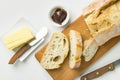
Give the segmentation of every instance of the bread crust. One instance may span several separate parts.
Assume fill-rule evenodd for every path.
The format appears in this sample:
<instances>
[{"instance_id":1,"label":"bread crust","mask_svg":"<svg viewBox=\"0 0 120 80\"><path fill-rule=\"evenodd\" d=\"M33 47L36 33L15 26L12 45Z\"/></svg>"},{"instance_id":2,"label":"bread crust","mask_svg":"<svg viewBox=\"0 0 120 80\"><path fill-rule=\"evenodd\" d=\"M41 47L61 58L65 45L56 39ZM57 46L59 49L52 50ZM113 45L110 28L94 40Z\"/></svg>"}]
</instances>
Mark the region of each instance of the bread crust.
<instances>
[{"instance_id":1,"label":"bread crust","mask_svg":"<svg viewBox=\"0 0 120 80\"><path fill-rule=\"evenodd\" d=\"M69 61L69 65L71 69L79 68L81 63L82 47L82 39L80 33L74 30L70 30L69 34L70 38L70 50Z\"/></svg>"},{"instance_id":2,"label":"bread crust","mask_svg":"<svg viewBox=\"0 0 120 80\"><path fill-rule=\"evenodd\" d=\"M94 34L93 36L96 41L99 45L100 46L104 44L112 38L116 37L120 35L120 26L118 25L117 24L116 26L109 28L97 34ZM102 37L102 42L101 40Z\"/></svg>"},{"instance_id":3,"label":"bread crust","mask_svg":"<svg viewBox=\"0 0 120 80\"><path fill-rule=\"evenodd\" d=\"M89 29L91 34L98 44L100 46L101 46L106 43L106 42L112 38L113 38L120 35L120 15L119 17L120 13L120 0L98 0L96 1L88 6L88 7L84 9L83 14L84 17L87 25Z\"/></svg>"},{"instance_id":4,"label":"bread crust","mask_svg":"<svg viewBox=\"0 0 120 80\"><path fill-rule=\"evenodd\" d=\"M99 47L94 39L95 38L90 37L92 38L88 38L90 39L84 41L84 48L83 55L86 62L90 61L95 55Z\"/></svg>"},{"instance_id":5,"label":"bread crust","mask_svg":"<svg viewBox=\"0 0 120 80\"><path fill-rule=\"evenodd\" d=\"M86 17L91 13L94 11L100 10L104 9L110 5L114 4L116 1L119 1L117 0L95 0L95 1L83 9L82 15L85 17Z\"/></svg>"}]
</instances>

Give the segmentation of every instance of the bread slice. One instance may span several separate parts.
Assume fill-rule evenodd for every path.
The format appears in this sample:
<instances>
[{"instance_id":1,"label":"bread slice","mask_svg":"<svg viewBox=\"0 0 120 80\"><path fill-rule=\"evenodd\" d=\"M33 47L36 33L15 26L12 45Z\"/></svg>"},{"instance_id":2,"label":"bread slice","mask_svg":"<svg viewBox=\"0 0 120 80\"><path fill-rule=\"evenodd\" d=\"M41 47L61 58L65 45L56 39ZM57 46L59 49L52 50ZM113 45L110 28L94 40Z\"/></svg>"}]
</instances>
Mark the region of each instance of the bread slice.
<instances>
[{"instance_id":1,"label":"bread slice","mask_svg":"<svg viewBox=\"0 0 120 80\"><path fill-rule=\"evenodd\" d=\"M40 62L43 68L48 69L54 69L59 68L67 56L68 55L69 47L68 39L67 38L63 33L59 32L55 32L54 34L53 32L50 42L49 41L48 45L44 53Z\"/></svg>"},{"instance_id":2,"label":"bread slice","mask_svg":"<svg viewBox=\"0 0 120 80\"><path fill-rule=\"evenodd\" d=\"M69 34L70 38L70 51L69 60L69 64L70 68L74 69L75 68L79 68L80 66L81 61L82 49L82 39L80 33L74 30L70 30Z\"/></svg>"},{"instance_id":3,"label":"bread slice","mask_svg":"<svg viewBox=\"0 0 120 80\"><path fill-rule=\"evenodd\" d=\"M95 38L91 38L85 41L84 42L84 48L83 55L85 59L86 62L90 61L94 56L96 53L99 47L95 40L93 39Z\"/></svg>"},{"instance_id":4,"label":"bread slice","mask_svg":"<svg viewBox=\"0 0 120 80\"><path fill-rule=\"evenodd\" d=\"M91 34L94 38L100 47L102 45L112 38L120 35L120 0L98 0L94 3L92 4L96 6L91 7L93 6L92 5L88 7L84 10L83 14L85 18L85 20L91 33ZM89 9L88 11L86 10Z\"/></svg>"}]
</instances>

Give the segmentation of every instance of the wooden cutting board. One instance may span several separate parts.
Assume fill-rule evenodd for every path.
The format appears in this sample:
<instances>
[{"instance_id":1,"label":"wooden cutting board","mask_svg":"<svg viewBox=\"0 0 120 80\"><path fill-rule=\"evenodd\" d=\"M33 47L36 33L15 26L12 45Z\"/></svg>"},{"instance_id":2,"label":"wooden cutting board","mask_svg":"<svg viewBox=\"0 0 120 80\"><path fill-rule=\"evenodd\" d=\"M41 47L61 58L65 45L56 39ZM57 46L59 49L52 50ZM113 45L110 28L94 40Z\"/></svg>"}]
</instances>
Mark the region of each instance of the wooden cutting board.
<instances>
[{"instance_id":1,"label":"wooden cutting board","mask_svg":"<svg viewBox=\"0 0 120 80\"><path fill-rule=\"evenodd\" d=\"M82 61L81 65L79 69L75 69L73 70L69 68L68 59L68 57L67 57L62 65L62 67L58 69L52 70L47 70L49 74L53 77L54 80L74 80L74 78L82 74L86 69L100 58L108 51L116 44L120 41L120 36L115 38L114 38L109 41L104 45L100 47L93 59L89 62L85 62L83 57L82 56ZM90 34L87 28L87 26L85 22L83 17L81 15L79 18L66 28L63 32L68 38L68 34L71 29L75 30L81 33L81 34L83 38L83 40L85 40L89 38L90 36ZM39 51L37 52L35 56L38 61L40 62L40 60L42 56L42 55L44 52L46 48L46 46L44 47Z\"/></svg>"}]
</instances>

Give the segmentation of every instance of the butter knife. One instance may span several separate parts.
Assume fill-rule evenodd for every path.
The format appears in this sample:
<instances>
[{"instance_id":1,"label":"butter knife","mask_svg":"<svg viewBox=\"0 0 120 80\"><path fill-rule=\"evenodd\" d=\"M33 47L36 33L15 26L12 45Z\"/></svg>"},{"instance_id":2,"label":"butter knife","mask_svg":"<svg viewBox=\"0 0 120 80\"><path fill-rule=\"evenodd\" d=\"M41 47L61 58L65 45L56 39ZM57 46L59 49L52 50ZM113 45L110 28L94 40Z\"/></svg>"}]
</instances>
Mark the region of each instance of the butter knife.
<instances>
[{"instance_id":1,"label":"butter knife","mask_svg":"<svg viewBox=\"0 0 120 80\"><path fill-rule=\"evenodd\" d=\"M29 49L34 46L42 39L46 36L48 31L46 27L42 27L44 28L41 28L39 32L36 34L35 39L36 40L31 41L30 43L26 44L15 53L9 61L8 65L9 64L11 64L15 63L16 60L21 56Z\"/></svg>"},{"instance_id":2,"label":"butter knife","mask_svg":"<svg viewBox=\"0 0 120 80\"><path fill-rule=\"evenodd\" d=\"M81 77L81 80L91 80L95 78L97 78L101 76L107 72L112 71L116 68L114 67L117 67L120 63L120 59L117 60L109 64L105 65L105 66L95 70L96 71L93 71Z\"/></svg>"},{"instance_id":3,"label":"butter knife","mask_svg":"<svg viewBox=\"0 0 120 80\"><path fill-rule=\"evenodd\" d=\"M37 47L38 49L38 47L42 42L43 44L44 39L44 38L40 40L42 41L39 41L36 45L32 47L27 51L26 50L25 54L24 54L19 58L19 62L20 60L21 62L25 60L28 56L36 50Z\"/></svg>"}]
</instances>

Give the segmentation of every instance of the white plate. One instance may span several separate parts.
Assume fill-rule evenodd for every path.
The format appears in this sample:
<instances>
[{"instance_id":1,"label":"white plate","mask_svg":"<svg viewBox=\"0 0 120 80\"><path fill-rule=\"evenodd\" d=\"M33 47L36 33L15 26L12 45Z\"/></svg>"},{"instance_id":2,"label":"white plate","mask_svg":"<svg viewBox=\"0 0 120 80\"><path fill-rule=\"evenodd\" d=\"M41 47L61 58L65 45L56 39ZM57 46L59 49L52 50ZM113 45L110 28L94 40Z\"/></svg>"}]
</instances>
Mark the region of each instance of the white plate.
<instances>
[{"instance_id":1,"label":"white plate","mask_svg":"<svg viewBox=\"0 0 120 80\"><path fill-rule=\"evenodd\" d=\"M12 33L19 29L19 28L26 27L30 28L30 29L34 35L37 33L37 30L35 30L31 23L27 20L25 18L21 18L9 29L7 30L9 31L7 31L1 35L0 40L4 45L4 46L6 49L7 50L11 53L15 53L20 47L19 47L16 49L12 51L7 49L6 45L3 43L3 38L7 35ZM22 47L22 46L21 45L21 47Z\"/></svg>"}]
</instances>

